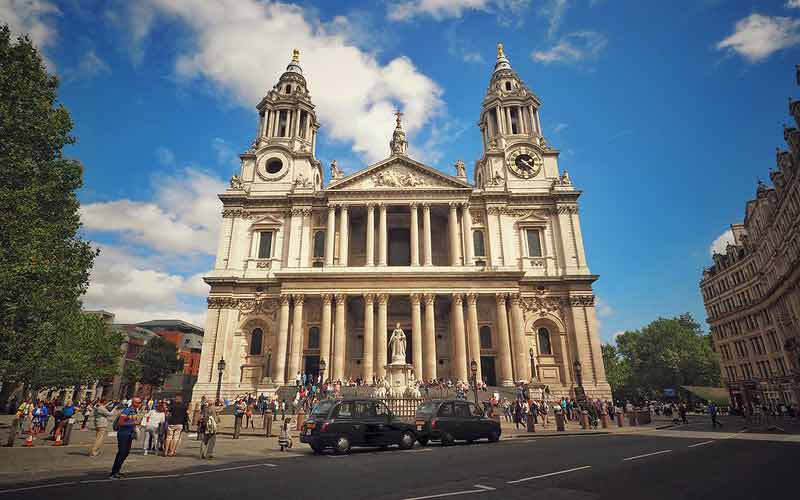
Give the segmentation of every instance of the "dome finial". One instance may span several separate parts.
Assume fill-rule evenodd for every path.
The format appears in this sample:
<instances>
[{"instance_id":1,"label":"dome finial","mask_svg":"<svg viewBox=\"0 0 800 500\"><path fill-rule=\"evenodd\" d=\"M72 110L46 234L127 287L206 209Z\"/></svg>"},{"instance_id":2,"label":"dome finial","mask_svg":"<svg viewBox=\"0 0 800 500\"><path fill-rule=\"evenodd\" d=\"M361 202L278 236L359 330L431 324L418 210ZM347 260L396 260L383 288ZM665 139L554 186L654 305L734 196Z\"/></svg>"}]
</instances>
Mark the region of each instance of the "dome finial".
<instances>
[{"instance_id":1,"label":"dome finial","mask_svg":"<svg viewBox=\"0 0 800 500\"><path fill-rule=\"evenodd\" d=\"M401 118L403 115L403 114L398 108L395 113L394 113L396 117L396 126L398 129L402 129Z\"/></svg>"},{"instance_id":2,"label":"dome finial","mask_svg":"<svg viewBox=\"0 0 800 500\"><path fill-rule=\"evenodd\" d=\"M295 64L299 64L299 59L300 53L299 49L295 48L296 49L293 49L292 59L292 63Z\"/></svg>"},{"instance_id":3,"label":"dome finial","mask_svg":"<svg viewBox=\"0 0 800 500\"><path fill-rule=\"evenodd\" d=\"M497 57L498 59L503 58L505 58L504 50L504 46L503 43L497 43Z\"/></svg>"}]
</instances>

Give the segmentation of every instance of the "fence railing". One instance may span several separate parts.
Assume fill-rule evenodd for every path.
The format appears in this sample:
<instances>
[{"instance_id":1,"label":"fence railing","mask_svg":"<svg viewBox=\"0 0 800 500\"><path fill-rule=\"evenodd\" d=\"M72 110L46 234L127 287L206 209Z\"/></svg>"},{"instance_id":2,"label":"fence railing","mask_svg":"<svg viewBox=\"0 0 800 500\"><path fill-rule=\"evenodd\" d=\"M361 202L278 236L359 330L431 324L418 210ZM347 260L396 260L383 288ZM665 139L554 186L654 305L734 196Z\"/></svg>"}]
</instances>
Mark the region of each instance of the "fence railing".
<instances>
[{"instance_id":1,"label":"fence railing","mask_svg":"<svg viewBox=\"0 0 800 500\"><path fill-rule=\"evenodd\" d=\"M397 417L404 420L413 420L415 416L417 407L425 400L422 398L386 398L382 400Z\"/></svg>"}]
</instances>

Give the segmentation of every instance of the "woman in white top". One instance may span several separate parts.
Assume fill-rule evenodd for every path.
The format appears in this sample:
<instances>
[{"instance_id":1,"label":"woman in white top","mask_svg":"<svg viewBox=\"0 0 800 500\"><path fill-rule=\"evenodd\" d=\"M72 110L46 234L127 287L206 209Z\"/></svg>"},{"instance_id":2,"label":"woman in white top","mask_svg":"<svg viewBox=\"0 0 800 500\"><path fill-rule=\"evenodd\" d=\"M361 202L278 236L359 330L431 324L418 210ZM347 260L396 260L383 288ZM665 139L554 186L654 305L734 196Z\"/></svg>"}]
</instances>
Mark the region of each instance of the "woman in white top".
<instances>
[{"instance_id":1,"label":"woman in white top","mask_svg":"<svg viewBox=\"0 0 800 500\"><path fill-rule=\"evenodd\" d=\"M159 431L161 426L165 421L165 414L163 410L163 405L160 403L146 414L142 421L144 428L144 436L143 445L144 455L148 455L149 446L152 441L155 450L158 450Z\"/></svg>"}]
</instances>

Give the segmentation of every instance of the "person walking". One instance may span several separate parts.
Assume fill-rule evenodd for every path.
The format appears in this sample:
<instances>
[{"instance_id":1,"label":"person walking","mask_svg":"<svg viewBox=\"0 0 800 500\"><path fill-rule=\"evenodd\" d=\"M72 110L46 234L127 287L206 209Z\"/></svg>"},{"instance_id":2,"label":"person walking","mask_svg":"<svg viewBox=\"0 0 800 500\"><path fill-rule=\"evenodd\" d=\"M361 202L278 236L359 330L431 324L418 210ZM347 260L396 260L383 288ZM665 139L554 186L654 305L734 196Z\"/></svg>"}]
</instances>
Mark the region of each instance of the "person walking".
<instances>
[{"instance_id":1,"label":"person walking","mask_svg":"<svg viewBox=\"0 0 800 500\"><path fill-rule=\"evenodd\" d=\"M714 402L709 402L708 409L712 424L712 429L718 427L722 428L722 424L717 420L718 414L718 408Z\"/></svg>"},{"instance_id":2,"label":"person walking","mask_svg":"<svg viewBox=\"0 0 800 500\"><path fill-rule=\"evenodd\" d=\"M289 431L290 418L283 418L278 443L280 447L280 451L285 451L285 449L291 449L292 445L291 437Z\"/></svg>"},{"instance_id":3,"label":"person walking","mask_svg":"<svg viewBox=\"0 0 800 500\"><path fill-rule=\"evenodd\" d=\"M95 405L92 410L92 414L95 431L95 438L93 443L89 450L89 456L93 458L97 456L105 440L108 426L108 418L112 416L112 412L107 409L105 399L101 398Z\"/></svg>"},{"instance_id":4,"label":"person walking","mask_svg":"<svg viewBox=\"0 0 800 500\"><path fill-rule=\"evenodd\" d=\"M168 432L165 450L165 455L173 458L176 454L183 428L188 419L188 415L186 406L181 395L177 395L175 401L170 405L168 419L167 417Z\"/></svg>"},{"instance_id":5,"label":"person walking","mask_svg":"<svg viewBox=\"0 0 800 500\"><path fill-rule=\"evenodd\" d=\"M134 436L136 427L140 422L140 418L137 414L138 410L141 405L141 399L136 397L131 401L131 406L123 409L119 415L115 425L117 432L118 450L111 471L110 478L115 479L119 479L123 477L120 471L125 460L128 457Z\"/></svg>"},{"instance_id":6,"label":"person walking","mask_svg":"<svg viewBox=\"0 0 800 500\"><path fill-rule=\"evenodd\" d=\"M245 412L246 421L245 424L245 428L254 428L253 418L253 414L254 408L252 401L247 406Z\"/></svg>"},{"instance_id":7,"label":"person walking","mask_svg":"<svg viewBox=\"0 0 800 500\"><path fill-rule=\"evenodd\" d=\"M205 422L203 422L204 431L200 447L201 453L201 459L213 459L219 424L218 420L222 410L221 402L217 400L214 405L208 407L204 414L205 416Z\"/></svg>"},{"instance_id":8,"label":"person walking","mask_svg":"<svg viewBox=\"0 0 800 500\"><path fill-rule=\"evenodd\" d=\"M143 453L146 457L151 447L152 447L154 451L158 452L159 436L160 427L164 422L166 417L163 410L163 405L158 404L145 415L144 420L144 426Z\"/></svg>"},{"instance_id":9,"label":"person walking","mask_svg":"<svg viewBox=\"0 0 800 500\"><path fill-rule=\"evenodd\" d=\"M234 405L234 430L233 439L239 439L239 437L241 430L243 418L246 411L246 406L242 398L238 398Z\"/></svg>"},{"instance_id":10,"label":"person walking","mask_svg":"<svg viewBox=\"0 0 800 500\"><path fill-rule=\"evenodd\" d=\"M208 413L210 405L205 396L202 397L197 410L198 415L197 424L197 441L203 441L203 435L205 432L205 427L207 420Z\"/></svg>"},{"instance_id":11,"label":"person walking","mask_svg":"<svg viewBox=\"0 0 800 500\"><path fill-rule=\"evenodd\" d=\"M683 424L688 424L687 413L687 408L685 403L681 402L679 406L678 411L680 417Z\"/></svg>"}]
</instances>

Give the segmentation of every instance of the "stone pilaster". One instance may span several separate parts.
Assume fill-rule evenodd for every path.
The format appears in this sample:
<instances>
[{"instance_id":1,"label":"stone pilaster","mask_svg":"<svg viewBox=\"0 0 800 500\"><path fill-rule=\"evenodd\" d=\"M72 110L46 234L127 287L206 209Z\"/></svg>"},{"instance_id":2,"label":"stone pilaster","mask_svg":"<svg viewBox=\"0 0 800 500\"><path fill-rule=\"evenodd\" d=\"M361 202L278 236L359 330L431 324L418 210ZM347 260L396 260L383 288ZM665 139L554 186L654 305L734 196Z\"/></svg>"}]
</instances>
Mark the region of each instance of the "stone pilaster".
<instances>
[{"instance_id":1,"label":"stone pilaster","mask_svg":"<svg viewBox=\"0 0 800 500\"><path fill-rule=\"evenodd\" d=\"M290 381L294 380L297 373L302 371L303 334L303 312L304 296L296 293L293 297L293 315L291 339L291 353L288 373L287 376Z\"/></svg>"},{"instance_id":2,"label":"stone pilaster","mask_svg":"<svg viewBox=\"0 0 800 500\"><path fill-rule=\"evenodd\" d=\"M346 354L346 336L345 325L346 303L346 295L342 294L336 294L336 314L335 325L334 348L333 356L334 360L333 365L333 373L332 380L341 380L344 378Z\"/></svg>"},{"instance_id":3,"label":"stone pilaster","mask_svg":"<svg viewBox=\"0 0 800 500\"><path fill-rule=\"evenodd\" d=\"M437 379L437 374L436 336L435 331L435 317L434 306L436 297L432 294L426 294L423 298L425 306L425 323L423 337L423 373L425 379Z\"/></svg>"},{"instance_id":4,"label":"stone pilaster","mask_svg":"<svg viewBox=\"0 0 800 500\"><path fill-rule=\"evenodd\" d=\"M421 298L420 294L412 294L410 298L411 302L412 330L412 361L414 374L417 379L421 379L423 374L423 359L422 350L423 338L421 318L421 311L420 304Z\"/></svg>"},{"instance_id":5,"label":"stone pilaster","mask_svg":"<svg viewBox=\"0 0 800 500\"><path fill-rule=\"evenodd\" d=\"M331 351L331 333L332 307L331 303L333 299L333 294L322 294L322 313L320 337L320 359L324 359L329 368L332 369L332 360L330 355ZM330 371L326 374L330 377Z\"/></svg>"},{"instance_id":6,"label":"stone pilaster","mask_svg":"<svg viewBox=\"0 0 800 500\"><path fill-rule=\"evenodd\" d=\"M379 206L379 266L386 266L388 262L388 240L387 217L387 206L382 203Z\"/></svg>"},{"instance_id":7,"label":"stone pilaster","mask_svg":"<svg viewBox=\"0 0 800 500\"><path fill-rule=\"evenodd\" d=\"M418 206L416 202L412 202L410 206L410 246L411 266L419 266L419 239L418 210Z\"/></svg>"},{"instance_id":8,"label":"stone pilaster","mask_svg":"<svg viewBox=\"0 0 800 500\"><path fill-rule=\"evenodd\" d=\"M500 379L500 384L504 386L512 386L514 381L512 368L510 342L506 304L506 298L505 294L496 294L496 317L497 321L496 325L497 341L497 357Z\"/></svg>"},{"instance_id":9,"label":"stone pilaster","mask_svg":"<svg viewBox=\"0 0 800 500\"><path fill-rule=\"evenodd\" d=\"M431 232L431 228L430 205L427 203L423 203L423 242L424 264L426 266L432 266L432 255Z\"/></svg>"},{"instance_id":10,"label":"stone pilaster","mask_svg":"<svg viewBox=\"0 0 800 500\"><path fill-rule=\"evenodd\" d=\"M529 354L527 352L524 333L524 318L521 306L521 298L519 294L511 294L510 299L511 303L512 337L515 377L515 381L525 380L529 380L531 375Z\"/></svg>"},{"instance_id":11,"label":"stone pilaster","mask_svg":"<svg viewBox=\"0 0 800 500\"><path fill-rule=\"evenodd\" d=\"M468 380L468 375L466 341L466 334L463 311L463 294L453 294L451 306L452 308L451 312L453 329L451 333L453 337L454 355L451 365L453 368L453 377L457 380L465 381Z\"/></svg>"},{"instance_id":12,"label":"stone pilaster","mask_svg":"<svg viewBox=\"0 0 800 500\"><path fill-rule=\"evenodd\" d=\"M290 295L284 294L280 296L280 308L276 355L274 361L272 378L275 383L279 385L284 384L286 380L285 375L286 361L288 346L289 315L290 313Z\"/></svg>"},{"instance_id":13,"label":"stone pilaster","mask_svg":"<svg viewBox=\"0 0 800 500\"><path fill-rule=\"evenodd\" d=\"M467 310L469 353L469 364L474 360L477 364L477 376L479 380L482 380L480 353L480 346L478 325L477 312L477 294L471 293L467 295Z\"/></svg>"},{"instance_id":14,"label":"stone pilaster","mask_svg":"<svg viewBox=\"0 0 800 500\"><path fill-rule=\"evenodd\" d=\"M366 266L374 266L375 247L374 242L375 229L374 222L374 204L370 203L367 206L366 240Z\"/></svg>"},{"instance_id":15,"label":"stone pilaster","mask_svg":"<svg viewBox=\"0 0 800 500\"><path fill-rule=\"evenodd\" d=\"M462 206L462 224L464 247L464 266L474 266L474 254L472 232L472 221L470 211L470 204L465 202Z\"/></svg>"},{"instance_id":16,"label":"stone pilaster","mask_svg":"<svg viewBox=\"0 0 800 500\"><path fill-rule=\"evenodd\" d=\"M460 244L458 232L457 209L457 202L449 202L449 218L448 222L450 251L450 266L458 266L461 262Z\"/></svg>"},{"instance_id":17,"label":"stone pilaster","mask_svg":"<svg viewBox=\"0 0 800 500\"><path fill-rule=\"evenodd\" d=\"M363 343L362 370L362 378L366 383L371 384L373 376L373 364L374 354L373 350L374 342L374 307L373 309L374 294L367 292L364 296L364 320Z\"/></svg>"},{"instance_id":18,"label":"stone pilaster","mask_svg":"<svg viewBox=\"0 0 800 500\"><path fill-rule=\"evenodd\" d=\"M339 253L339 265L346 267L348 266L349 251L349 224L348 209L347 205L342 205L340 209L340 230Z\"/></svg>"},{"instance_id":19,"label":"stone pilaster","mask_svg":"<svg viewBox=\"0 0 800 500\"><path fill-rule=\"evenodd\" d=\"M376 298L378 302L378 315L376 341L376 361L375 372L377 377L385 378L386 374L387 354L388 348L387 344L388 318L388 294L378 294Z\"/></svg>"},{"instance_id":20,"label":"stone pilaster","mask_svg":"<svg viewBox=\"0 0 800 500\"><path fill-rule=\"evenodd\" d=\"M334 262L334 249L336 218L335 210L336 212L335 205L328 205L328 214L325 245L325 266L328 267L332 266Z\"/></svg>"}]
</instances>

